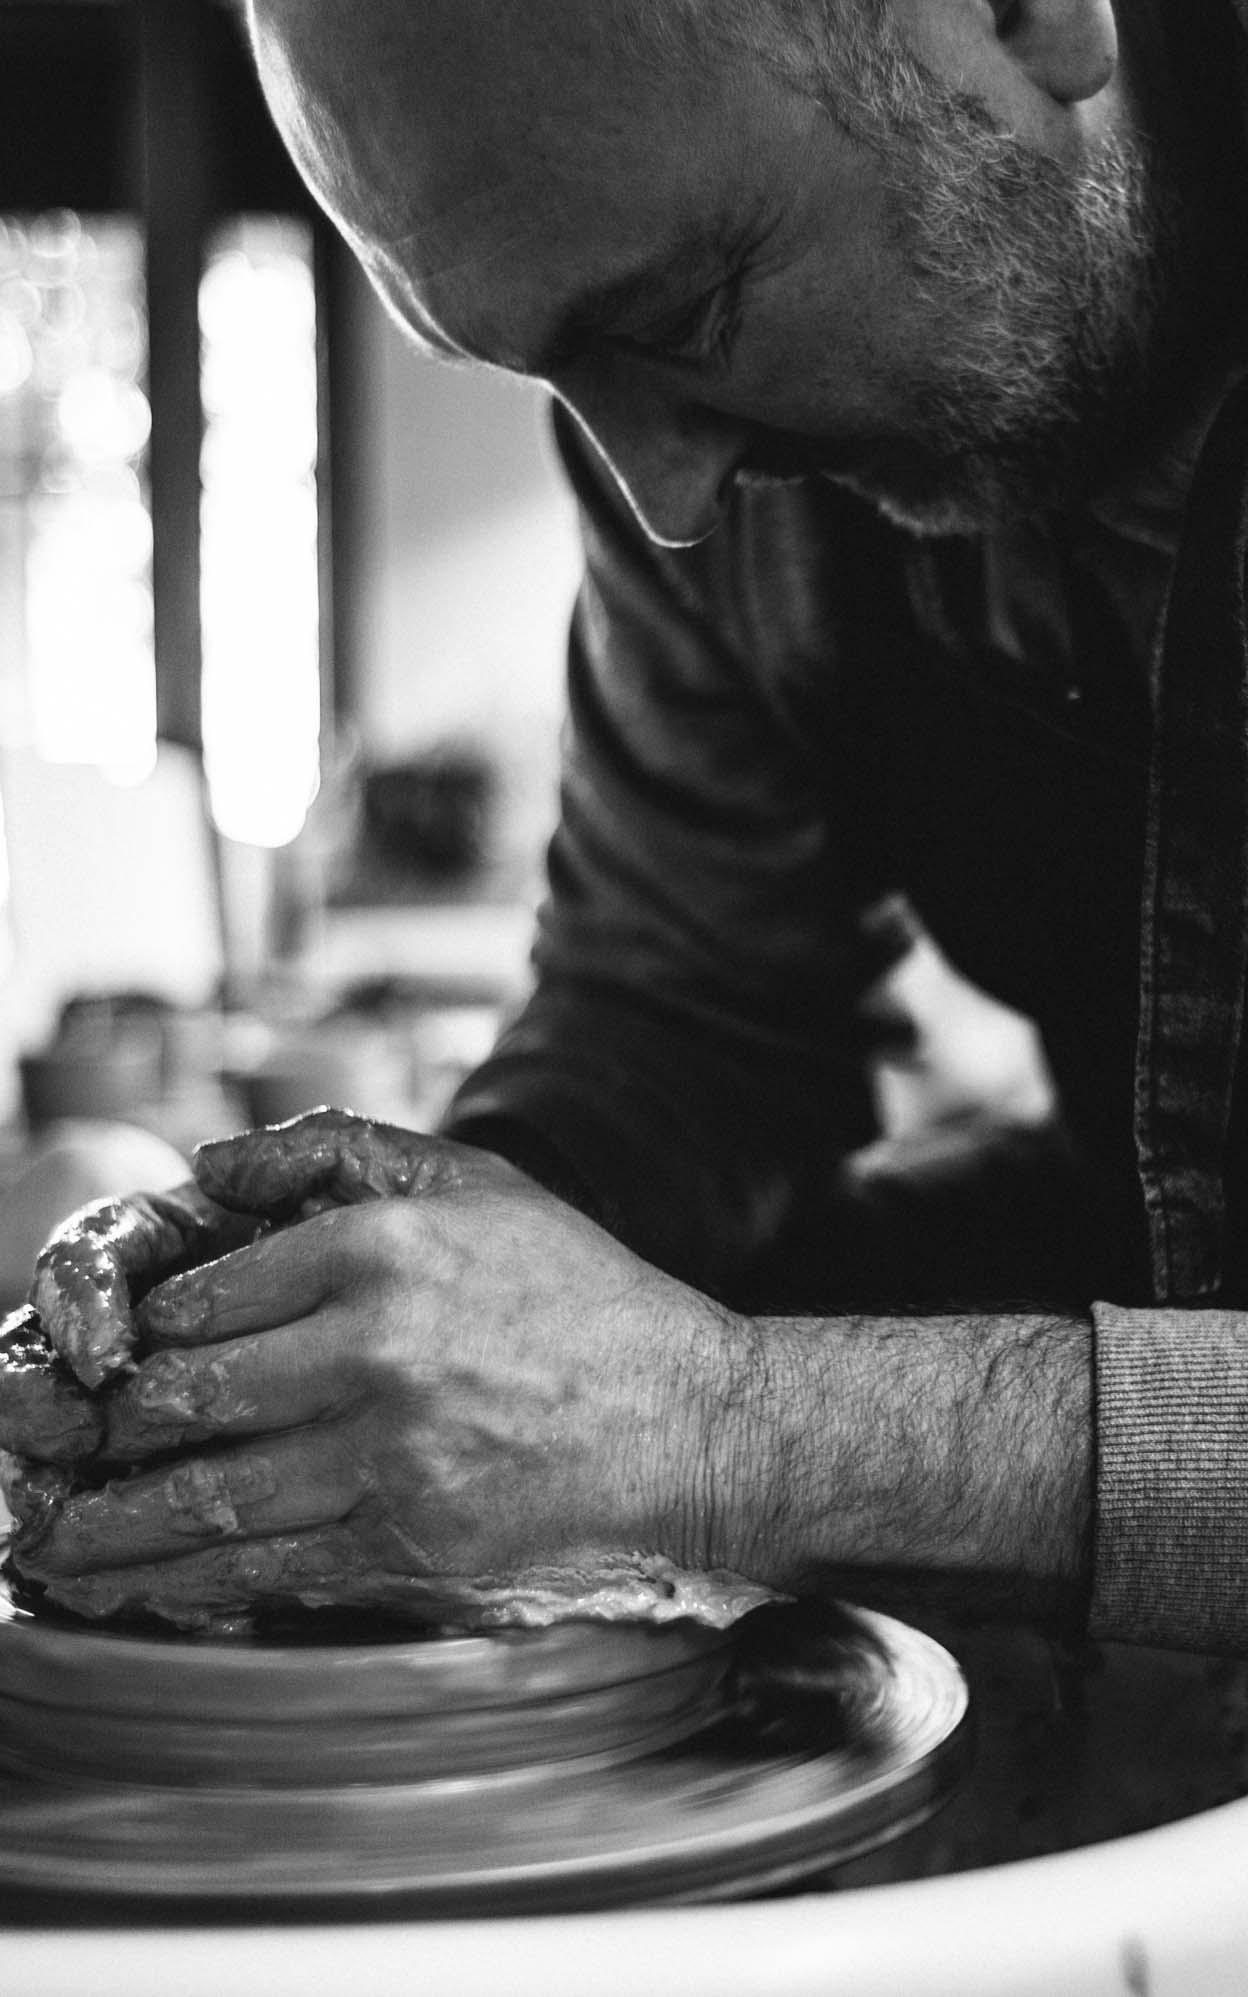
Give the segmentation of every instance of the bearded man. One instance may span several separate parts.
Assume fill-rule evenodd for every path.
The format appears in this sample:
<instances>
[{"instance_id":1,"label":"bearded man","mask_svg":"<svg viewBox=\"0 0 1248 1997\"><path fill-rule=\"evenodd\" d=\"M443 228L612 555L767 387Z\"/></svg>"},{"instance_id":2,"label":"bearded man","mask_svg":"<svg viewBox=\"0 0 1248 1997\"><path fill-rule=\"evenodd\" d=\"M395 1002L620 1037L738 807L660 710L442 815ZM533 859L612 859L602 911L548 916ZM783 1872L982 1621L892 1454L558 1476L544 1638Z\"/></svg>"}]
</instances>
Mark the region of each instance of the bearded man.
<instances>
[{"instance_id":1,"label":"bearded man","mask_svg":"<svg viewBox=\"0 0 1248 1997\"><path fill-rule=\"evenodd\" d=\"M448 1607L465 1619L533 1593L621 1603L688 1570L725 1571L770 1588L1037 1619L1144 1643L1248 1652L1248 1192L1243 996L1248 956L1248 746L1245 621L1244 25L1228 0L254 0L254 43L267 96L294 157L391 309L425 351L544 379L585 527L586 576L573 627L567 763L531 999L431 1138L328 1112L202 1149L195 1196L124 1202L82 1218L44 1252L34 1294L48 1338L76 1369L81 1457L137 1472L81 1491L29 1411L10 1421L19 1565L72 1607L228 1618L272 1597ZM176 1257L212 1251L220 1206L281 1222L258 1241L160 1282Z\"/></svg>"}]
</instances>

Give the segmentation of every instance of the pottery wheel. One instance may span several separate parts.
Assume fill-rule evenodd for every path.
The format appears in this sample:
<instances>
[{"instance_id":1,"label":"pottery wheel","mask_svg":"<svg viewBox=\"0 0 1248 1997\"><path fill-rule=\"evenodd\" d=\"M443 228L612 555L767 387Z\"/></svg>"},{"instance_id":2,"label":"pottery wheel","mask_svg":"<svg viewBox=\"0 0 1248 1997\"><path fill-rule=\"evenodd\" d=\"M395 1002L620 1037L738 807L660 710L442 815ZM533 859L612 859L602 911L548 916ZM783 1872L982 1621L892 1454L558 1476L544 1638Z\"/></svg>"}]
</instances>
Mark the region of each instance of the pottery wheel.
<instances>
[{"instance_id":1,"label":"pottery wheel","mask_svg":"<svg viewBox=\"0 0 1248 1997\"><path fill-rule=\"evenodd\" d=\"M761 1608L725 1633L685 1621L663 1626L579 1624L485 1636L237 1645L107 1633L29 1615L0 1590L0 1888L254 1908L325 1902L440 1916L552 1911L755 1893L851 1858L924 1820L949 1796L967 1759L967 1691L957 1664L937 1643L889 1617L854 1609Z\"/></svg>"}]
</instances>

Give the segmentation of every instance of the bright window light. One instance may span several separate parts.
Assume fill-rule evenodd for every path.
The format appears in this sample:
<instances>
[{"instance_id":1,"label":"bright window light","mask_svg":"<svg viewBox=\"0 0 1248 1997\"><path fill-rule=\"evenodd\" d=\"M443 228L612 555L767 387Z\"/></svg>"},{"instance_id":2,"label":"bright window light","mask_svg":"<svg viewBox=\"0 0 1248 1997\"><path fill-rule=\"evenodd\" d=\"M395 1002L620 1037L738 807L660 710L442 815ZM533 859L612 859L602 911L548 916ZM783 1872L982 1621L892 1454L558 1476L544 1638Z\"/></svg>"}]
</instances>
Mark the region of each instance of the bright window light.
<instances>
[{"instance_id":1,"label":"bright window light","mask_svg":"<svg viewBox=\"0 0 1248 1997\"><path fill-rule=\"evenodd\" d=\"M0 797L0 975L7 974L11 966L13 954L13 937L11 907L11 878L3 801Z\"/></svg>"},{"instance_id":2,"label":"bright window light","mask_svg":"<svg viewBox=\"0 0 1248 1997\"><path fill-rule=\"evenodd\" d=\"M29 742L48 762L92 764L120 783L139 783L152 771L157 753L151 577L151 525L145 470L150 414L145 388L147 349L143 299L143 238L134 220L57 213L0 220L0 577L0 733L9 741Z\"/></svg>"},{"instance_id":3,"label":"bright window light","mask_svg":"<svg viewBox=\"0 0 1248 1997\"><path fill-rule=\"evenodd\" d=\"M256 846L281 847L300 831L319 782L320 685L318 568L316 314L310 231L302 224L279 218L247 218L220 232L211 248L199 297L204 415L201 516L204 751L211 811L218 828L229 838Z\"/></svg>"}]
</instances>

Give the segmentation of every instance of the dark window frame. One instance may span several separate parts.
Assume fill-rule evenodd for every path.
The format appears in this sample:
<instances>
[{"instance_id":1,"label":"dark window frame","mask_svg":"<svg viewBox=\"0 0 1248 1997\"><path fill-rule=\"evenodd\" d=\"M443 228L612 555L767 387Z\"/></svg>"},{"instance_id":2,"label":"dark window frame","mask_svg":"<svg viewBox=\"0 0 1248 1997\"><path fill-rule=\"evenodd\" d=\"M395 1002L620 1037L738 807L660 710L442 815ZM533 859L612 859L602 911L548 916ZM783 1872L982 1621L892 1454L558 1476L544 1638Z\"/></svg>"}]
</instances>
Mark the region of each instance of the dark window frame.
<instances>
[{"instance_id":1,"label":"dark window frame","mask_svg":"<svg viewBox=\"0 0 1248 1997\"><path fill-rule=\"evenodd\" d=\"M360 481L359 370L351 358L356 316L348 252L300 181L267 115L236 8L222 0L0 0L0 214L63 208L135 214L145 231L152 429L150 452L158 732L165 739L199 747L202 656L199 559L200 445L204 428L199 385L198 292L206 246L218 224L242 213L296 215L311 224L318 307L321 688L324 725L352 710L355 679L351 647L356 505Z\"/></svg>"}]
</instances>

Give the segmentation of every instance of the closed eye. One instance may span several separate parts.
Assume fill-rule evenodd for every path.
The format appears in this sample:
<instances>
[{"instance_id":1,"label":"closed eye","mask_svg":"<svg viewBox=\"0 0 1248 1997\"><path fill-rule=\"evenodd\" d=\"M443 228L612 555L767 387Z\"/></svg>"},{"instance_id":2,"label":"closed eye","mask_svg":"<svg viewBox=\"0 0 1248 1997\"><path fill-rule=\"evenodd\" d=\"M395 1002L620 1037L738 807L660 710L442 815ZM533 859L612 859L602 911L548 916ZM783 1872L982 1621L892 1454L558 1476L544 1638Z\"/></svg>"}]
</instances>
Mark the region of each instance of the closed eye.
<instances>
[{"instance_id":1,"label":"closed eye","mask_svg":"<svg viewBox=\"0 0 1248 1997\"><path fill-rule=\"evenodd\" d=\"M600 336L614 348L622 347L650 358L682 365L723 364L729 357L738 319L738 286L735 280L728 284L720 284L691 303L638 327L605 332Z\"/></svg>"}]
</instances>

